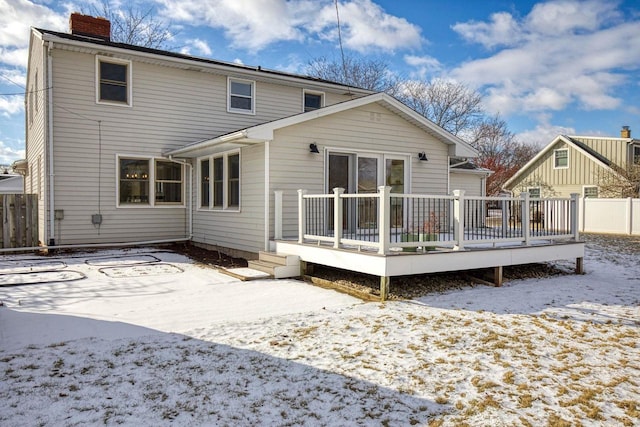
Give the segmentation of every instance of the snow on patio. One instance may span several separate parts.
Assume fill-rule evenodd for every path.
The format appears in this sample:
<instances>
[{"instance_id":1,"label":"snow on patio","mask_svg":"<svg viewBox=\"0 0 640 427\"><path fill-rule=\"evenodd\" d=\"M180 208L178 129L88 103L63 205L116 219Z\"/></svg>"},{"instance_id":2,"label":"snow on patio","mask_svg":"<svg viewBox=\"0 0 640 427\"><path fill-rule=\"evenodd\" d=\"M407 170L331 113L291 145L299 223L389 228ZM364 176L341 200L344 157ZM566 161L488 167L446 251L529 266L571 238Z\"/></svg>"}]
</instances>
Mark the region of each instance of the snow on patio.
<instances>
[{"instance_id":1,"label":"snow on patio","mask_svg":"<svg viewBox=\"0 0 640 427\"><path fill-rule=\"evenodd\" d=\"M309 425L516 425L563 424L638 425L640 392L640 275L638 239L627 239L628 246L614 250L598 241L588 245L585 266L587 275L513 281L500 288L478 286L408 301L366 304L350 297L293 280L242 282L197 266L180 255L154 250L104 251L58 258L0 258L0 284L33 283L0 289L0 382L0 425L124 424L131 425ZM37 264L37 260L51 262L49 268Z\"/></svg>"}]
</instances>

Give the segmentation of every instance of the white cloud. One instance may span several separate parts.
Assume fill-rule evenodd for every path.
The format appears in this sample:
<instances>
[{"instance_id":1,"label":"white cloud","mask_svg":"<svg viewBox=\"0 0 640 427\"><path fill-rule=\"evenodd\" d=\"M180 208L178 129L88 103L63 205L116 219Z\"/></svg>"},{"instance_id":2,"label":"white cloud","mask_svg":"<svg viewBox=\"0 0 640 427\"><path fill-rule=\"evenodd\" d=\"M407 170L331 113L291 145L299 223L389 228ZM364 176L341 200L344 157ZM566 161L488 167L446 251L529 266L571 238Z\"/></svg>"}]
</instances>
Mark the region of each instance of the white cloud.
<instances>
[{"instance_id":1,"label":"white cloud","mask_svg":"<svg viewBox=\"0 0 640 427\"><path fill-rule=\"evenodd\" d=\"M61 15L56 13L51 9L45 6L26 0L11 0L7 1L0 1L0 45L5 48L10 47L24 47L28 46L29 40L29 29L31 26L64 31L68 26L68 15Z\"/></svg>"},{"instance_id":2,"label":"white cloud","mask_svg":"<svg viewBox=\"0 0 640 427\"><path fill-rule=\"evenodd\" d=\"M441 63L436 58L429 56L425 56L405 55L404 58L405 63L410 66L416 68L411 74L411 78L424 80L442 71L443 67Z\"/></svg>"},{"instance_id":3,"label":"white cloud","mask_svg":"<svg viewBox=\"0 0 640 427\"><path fill-rule=\"evenodd\" d=\"M6 117L17 114L22 113L24 109L24 96L20 95L14 96L0 96L0 114Z\"/></svg>"},{"instance_id":4,"label":"white cloud","mask_svg":"<svg viewBox=\"0 0 640 427\"><path fill-rule=\"evenodd\" d=\"M17 149L10 146L6 143L0 139L0 164L7 165L11 164L16 160L25 158L25 149ZM20 144L25 145L21 141Z\"/></svg>"},{"instance_id":5,"label":"white cloud","mask_svg":"<svg viewBox=\"0 0 640 427\"><path fill-rule=\"evenodd\" d=\"M550 124L547 118L542 118L541 122L533 129L516 134L516 138L520 141L529 145L537 146L541 148L545 146L559 135L575 135L575 130L574 128Z\"/></svg>"},{"instance_id":6,"label":"white cloud","mask_svg":"<svg viewBox=\"0 0 640 427\"><path fill-rule=\"evenodd\" d=\"M183 47L180 52L188 55L192 54L192 49L195 49L196 53L200 55L207 56L212 56L212 51L207 42L203 40L195 38L197 39L191 39L186 41L187 46Z\"/></svg>"},{"instance_id":7,"label":"white cloud","mask_svg":"<svg viewBox=\"0 0 640 427\"><path fill-rule=\"evenodd\" d=\"M574 104L585 110L612 109L620 107L625 100L615 91L621 86L629 83L628 71L640 69L640 21L623 22L615 3L596 0L586 1L558 0L537 4L528 15L519 20L503 12L499 20L494 13L489 22L458 24L453 28L469 41L475 37L477 42L488 48L504 47L489 57L465 62L451 72L451 76L485 92L485 103L491 111L507 115L514 113L525 113L564 109Z\"/></svg>"},{"instance_id":8,"label":"white cloud","mask_svg":"<svg viewBox=\"0 0 640 427\"><path fill-rule=\"evenodd\" d=\"M337 21L334 1L326 0L221 0L203 3L199 0L157 0L163 7L160 12L173 22L222 29L233 47L258 51L273 43L288 41L303 42L310 39L319 39L338 42ZM388 51L419 47L422 41L419 28L405 20L388 14L378 5L369 0L350 0L339 3L339 10L343 43L345 47L361 52L377 49Z\"/></svg>"}]
</instances>

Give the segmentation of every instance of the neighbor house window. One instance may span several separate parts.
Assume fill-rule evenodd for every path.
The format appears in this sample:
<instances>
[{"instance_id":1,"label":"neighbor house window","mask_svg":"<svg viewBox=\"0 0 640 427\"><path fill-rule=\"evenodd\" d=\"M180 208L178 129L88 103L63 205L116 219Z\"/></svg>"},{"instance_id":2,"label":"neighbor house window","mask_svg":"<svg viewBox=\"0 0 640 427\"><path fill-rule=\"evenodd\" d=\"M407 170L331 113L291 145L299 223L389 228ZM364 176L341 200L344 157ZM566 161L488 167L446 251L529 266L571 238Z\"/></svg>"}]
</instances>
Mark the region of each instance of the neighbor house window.
<instances>
[{"instance_id":1,"label":"neighbor house window","mask_svg":"<svg viewBox=\"0 0 640 427\"><path fill-rule=\"evenodd\" d=\"M540 187L531 187L526 191L528 191L530 198L540 198L541 196L541 191Z\"/></svg>"},{"instance_id":2,"label":"neighbor house window","mask_svg":"<svg viewBox=\"0 0 640 427\"><path fill-rule=\"evenodd\" d=\"M596 186L587 186L583 187L583 197L588 198L597 198L598 196L598 187Z\"/></svg>"},{"instance_id":3,"label":"neighbor house window","mask_svg":"<svg viewBox=\"0 0 640 427\"><path fill-rule=\"evenodd\" d=\"M142 206L183 205L184 183L184 176L183 165L179 163L165 160L144 158L132 158L118 157L118 164L118 201L119 206Z\"/></svg>"},{"instance_id":4,"label":"neighbor house window","mask_svg":"<svg viewBox=\"0 0 640 427\"><path fill-rule=\"evenodd\" d=\"M97 57L97 102L131 105L131 65L130 61L118 60L117 59Z\"/></svg>"},{"instance_id":5,"label":"neighbor house window","mask_svg":"<svg viewBox=\"0 0 640 427\"><path fill-rule=\"evenodd\" d=\"M205 159L201 159L199 164L200 170L200 176L204 177L207 173L206 169L208 169L211 177L206 183L203 178L201 185L201 208L208 208L218 210L226 209L233 210L239 209L240 205L240 154L237 150L232 152L215 155ZM204 198L204 191L212 196ZM204 186L208 186L209 190L204 190Z\"/></svg>"},{"instance_id":6,"label":"neighbor house window","mask_svg":"<svg viewBox=\"0 0 640 427\"><path fill-rule=\"evenodd\" d=\"M155 163L155 204L182 204L183 185L182 180L182 164L170 161L157 160Z\"/></svg>"},{"instance_id":7,"label":"neighbor house window","mask_svg":"<svg viewBox=\"0 0 640 427\"><path fill-rule=\"evenodd\" d=\"M559 149L554 151L554 168L558 169L563 168L568 168L569 165L568 160L569 162L568 155L568 149Z\"/></svg>"},{"instance_id":8,"label":"neighbor house window","mask_svg":"<svg viewBox=\"0 0 640 427\"><path fill-rule=\"evenodd\" d=\"M637 145L633 146L633 164L636 165L640 165L640 145Z\"/></svg>"},{"instance_id":9,"label":"neighbor house window","mask_svg":"<svg viewBox=\"0 0 640 427\"><path fill-rule=\"evenodd\" d=\"M255 82L246 80L242 80L229 78L228 83L228 111L233 112L237 112L253 114L255 110Z\"/></svg>"},{"instance_id":10,"label":"neighbor house window","mask_svg":"<svg viewBox=\"0 0 640 427\"><path fill-rule=\"evenodd\" d=\"M304 112L315 110L324 107L324 96L322 93L314 92L310 92L304 91Z\"/></svg>"}]
</instances>

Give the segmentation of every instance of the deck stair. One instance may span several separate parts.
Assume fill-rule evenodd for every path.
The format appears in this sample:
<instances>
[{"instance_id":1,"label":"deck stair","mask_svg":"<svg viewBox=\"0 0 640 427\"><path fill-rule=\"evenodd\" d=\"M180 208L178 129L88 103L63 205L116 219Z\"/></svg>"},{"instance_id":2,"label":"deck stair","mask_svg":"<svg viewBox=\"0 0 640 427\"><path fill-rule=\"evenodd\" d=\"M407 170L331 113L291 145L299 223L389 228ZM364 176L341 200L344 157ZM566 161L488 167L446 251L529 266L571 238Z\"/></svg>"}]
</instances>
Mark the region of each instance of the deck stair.
<instances>
[{"instance_id":1,"label":"deck stair","mask_svg":"<svg viewBox=\"0 0 640 427\"><path fill-rule=\"evenodd\" d=\"M300 270L300 257L296 255L279 254L272 252L267 252L261 251L259 254L259 259L257 260L248 261L248 268L266 273L277 279L283 278L298 277L301 275Z\"/></svg>"}]
</instances>

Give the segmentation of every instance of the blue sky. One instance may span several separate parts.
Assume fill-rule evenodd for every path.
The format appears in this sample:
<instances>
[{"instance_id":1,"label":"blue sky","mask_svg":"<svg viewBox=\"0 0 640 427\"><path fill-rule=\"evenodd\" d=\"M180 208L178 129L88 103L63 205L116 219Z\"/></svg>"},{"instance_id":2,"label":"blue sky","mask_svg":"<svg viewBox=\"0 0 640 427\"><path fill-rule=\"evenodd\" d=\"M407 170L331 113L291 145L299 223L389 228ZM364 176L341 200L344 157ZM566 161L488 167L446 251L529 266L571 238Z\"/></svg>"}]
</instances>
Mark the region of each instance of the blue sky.
<instances>
[{"instance_id":1,"label":"blue sky","mask_svg":"<svg viewBox=\"0 0 640 427\"><path fill-rule=\"evenodd\" d=\"M486 110L500 114L523 142L544 145L557 134L602 135L618 136L622 124L631 126L633 137L640 134L640 2L627 0L558 0L540 1L466 0L338 0L344 52L386 60L391 71L407 79L445 78L465 83L483 94ZM175 36L168 43L174 50L189 54L303 74L307 62L318 57L339 58L335 4L329 0L133 0L141 9L154 7L158 17L169 23ZM0 0L0 165L24 157L24 84L30 26L67 32L69 13L80 10L88 1L18 0ZM129 3L112 0L113 5Z\"/></svg>"}]
</instances>

